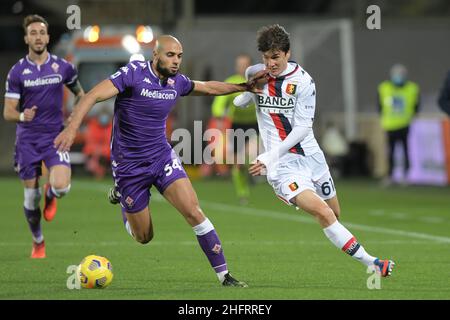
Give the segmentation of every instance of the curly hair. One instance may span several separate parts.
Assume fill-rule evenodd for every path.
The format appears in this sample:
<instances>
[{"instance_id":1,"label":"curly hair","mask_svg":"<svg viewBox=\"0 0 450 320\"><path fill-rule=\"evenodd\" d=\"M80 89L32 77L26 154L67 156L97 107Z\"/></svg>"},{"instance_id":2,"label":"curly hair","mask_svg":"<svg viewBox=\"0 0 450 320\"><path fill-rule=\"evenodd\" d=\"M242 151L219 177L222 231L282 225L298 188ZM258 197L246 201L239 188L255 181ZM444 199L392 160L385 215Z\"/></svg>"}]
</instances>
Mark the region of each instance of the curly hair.
<instances>
[{"instance_id":1,"label":"curly hair","mask_svg":"<svg viewBox=\"0 0 450 320\"><path fill-rule=\"evenodd\" d=\"M44 24L46 27L48 32L49 25L47 21L41 16L36 14L32 14L25 17L23 21L23 28L26 35L27 33L27 27L31 24L36 22L40 22Z\"/></svg>"},{"instance_id":2,"label":"curly hair","mask_svg":"<svg viewBox=\"0 0 450 320\"><path fill-rule=\"evenodd\" d=\"M289 35L284 28L278 24L273 25L265 26L258 30L257 37L258 50L261 52L265 52L271 50L280 50L286 53L290 50L290 42Z\"/></svg>"}]
</instances>

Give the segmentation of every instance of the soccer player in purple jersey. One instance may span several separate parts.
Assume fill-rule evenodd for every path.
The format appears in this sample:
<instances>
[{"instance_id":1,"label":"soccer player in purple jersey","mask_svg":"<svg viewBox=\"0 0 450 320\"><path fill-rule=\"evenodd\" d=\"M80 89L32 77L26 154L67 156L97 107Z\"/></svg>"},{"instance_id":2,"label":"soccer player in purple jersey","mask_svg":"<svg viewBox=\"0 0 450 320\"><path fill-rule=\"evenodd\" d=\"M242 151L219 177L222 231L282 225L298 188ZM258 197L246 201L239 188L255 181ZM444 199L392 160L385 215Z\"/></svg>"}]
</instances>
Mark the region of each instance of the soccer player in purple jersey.
<instances>
[{"instance_id":1,"label":"soccer player in purple jersey","mask_svg":"<svg viewBox=\"0 0 450 320\"><path fill-rule=\"evenodd\" d=\"M74 109L69 125L55 140L55 145L62 152L68 152L83 118L95 103L116 96L111 145L111 155L113 175L116 187L120 195L124 223L129 234L137 241L143 244L148 243L153 237L153 227L149 207L150 193L149 189L153 184L158 190L184 217L194 230L200 245L222 284L226 286L247 287L245 283L237 280L230 275L220 241L213 225L200 208L197 196L178 158L167 141L165 133L166 121L169 113L179 97L192 93L196 95L221 95L249 90L259 92L256 86L257 79L265 76L266 72L258 73L250 82L239 84L232 84L214 81L193 81L184 75L179 73L183 52L181 43L174 36L164 35L157 38L152 61L145 62L132 61L107 79L101 82L85 95Z\"/></svg>"},{"instance_id":2,"label":"soccer player in purple jersey","mask_svg":"<svg viewBox=\"0 0 450 320\"><path fill-rule=\"evenodd\" d=\"M69 153L65 152L59 152L53 145L53 140L63 128L63 115L62 111L63 93L63 88L65 84L76 97L76 101L82 97L84 93L77 78L77 72L73 65L47 51L47 46L49 42L48 23L43 17L36 15L29 15L24 20L23 25L25 33L24 39L29 48L27 56L19 60L11 69L7 77L4 110L4 120L17 122L16 133L15 160L16 169L24 186L24 212L32 234L33 241L32 258L45 258L45 244L40 225L41 212L39 204L41 197L41 192L39 186L39 178L42 174L41 167L43 161L49 170L49 183L45 184L44 189L45 194L44 217L47 221L51 221L56 213L56 198L62 197L69 191L71 173Z\"/></svg>"}]
</instances>

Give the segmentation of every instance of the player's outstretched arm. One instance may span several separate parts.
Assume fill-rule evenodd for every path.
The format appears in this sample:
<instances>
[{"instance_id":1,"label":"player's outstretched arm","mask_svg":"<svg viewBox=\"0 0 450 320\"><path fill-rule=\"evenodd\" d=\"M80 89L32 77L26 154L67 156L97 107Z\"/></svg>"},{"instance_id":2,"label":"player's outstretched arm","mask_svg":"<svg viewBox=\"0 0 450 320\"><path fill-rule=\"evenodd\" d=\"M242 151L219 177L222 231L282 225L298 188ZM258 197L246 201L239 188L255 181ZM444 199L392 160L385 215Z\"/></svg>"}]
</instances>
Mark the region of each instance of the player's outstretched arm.
<instances>
[{"instance_id":1,"label":"player's outstretched arm","mask_svg":"<svg viewBox=\"0 0 450 320\"><path fill-rule=\"evenodd\" d=\"M81 99L78 104L74 108L74 110L70 117L70 121L67 127L55 138L54 143L55 148L62 152L70 150L71 145L72 145L77 131L81 124L83 119L85 116L97 102L106 100L118 94L118 90L108 78L98 84L86 94Z\"/></svg>"},{"instance_id":2,"label":"player's outstretched arm","mask_svg":"<svg viewBox=\"0 0 450 320\"><path fill-rule=\"evenodd\" d=\"M238 84L227 83L223 82L215 81L194 81L194 87L192 95L211 95L213 96L230 94L231 93L249 91L255 93L261 93L262 91L260 84L263 82L267 81L268 70L262 70L257 73L250 79L246 82Z\"/></svg>"}]
</instances>

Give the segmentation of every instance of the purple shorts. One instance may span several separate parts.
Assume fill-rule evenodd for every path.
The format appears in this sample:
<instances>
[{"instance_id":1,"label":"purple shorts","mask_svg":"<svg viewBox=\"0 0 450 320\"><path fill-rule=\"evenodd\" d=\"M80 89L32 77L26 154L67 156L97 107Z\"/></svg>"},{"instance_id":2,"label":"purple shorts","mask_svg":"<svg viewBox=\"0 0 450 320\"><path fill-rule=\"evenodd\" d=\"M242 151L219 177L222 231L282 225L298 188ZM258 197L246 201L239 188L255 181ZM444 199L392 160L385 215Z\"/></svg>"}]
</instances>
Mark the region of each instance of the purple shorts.
<instances>
[{"instance_id":1,"label":"purple shorts","mask_svg":"<svg viewBox=\"0 0 450 320\"><path fill-rule=\"evenodd\" d=\"M31 141L23 139L17 139L16 142L14 158L15 164L14 164L16 172L18 172L19 176L22 180L26 180L38 177L42 175L42 160L48 169L56 165L64 165L70 167L70 158L68 152L60 152L53 146L53 138L42 139L42 138L35 141Z\"/></svg>"},{"instance_id":2,"label":"purple shorts","mask_svg":"<svg viewBox=\"0 0 450 320\"><path fill-rule=\"evenodd\" d=\"M130 161L122 160L118 162L112 159L112 168L114 181L117 189L121 195L120 205L129 213L136 213L146 208L149 203L151 194L150 189L153 184L158 190L162 194L171 183L178 179L188 177L179 159L173 150L171 151L164 153L154 161Z\"/></svg>"}]
</instances>

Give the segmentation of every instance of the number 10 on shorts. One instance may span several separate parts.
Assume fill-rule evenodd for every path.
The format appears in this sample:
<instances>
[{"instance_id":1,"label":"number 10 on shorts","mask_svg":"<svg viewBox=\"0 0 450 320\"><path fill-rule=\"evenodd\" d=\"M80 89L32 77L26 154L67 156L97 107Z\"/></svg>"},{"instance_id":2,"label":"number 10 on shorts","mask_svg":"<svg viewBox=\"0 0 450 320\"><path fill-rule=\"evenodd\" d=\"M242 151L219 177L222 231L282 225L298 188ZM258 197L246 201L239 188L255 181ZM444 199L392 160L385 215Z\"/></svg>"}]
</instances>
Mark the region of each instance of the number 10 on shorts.
<instances>
[{"instance_id":1,"label":"number 10 on shorts","mask_svg":"<svg viewBox=\"0 0 450 320\"><path fill-rule=\"evenodd\" d=\"M165 165L164 171L166 172L166 176L170 176L173 172L174 169L182 170L182 167L179 161L179 159L173 159L172 163L171 164L169 163Z\"/></svg>"},{"instance_id":2,"label":"number 10 on shorts","mask_svg":"<svg viewBox=\"0 0 450 320\"><path fill-rule=\"evenodd\" d=\"M59 155L59 161L62 162L70 163L70 157L68 152L59 152L58 150L57 154Z\"/></svg>"}]
</instances>

